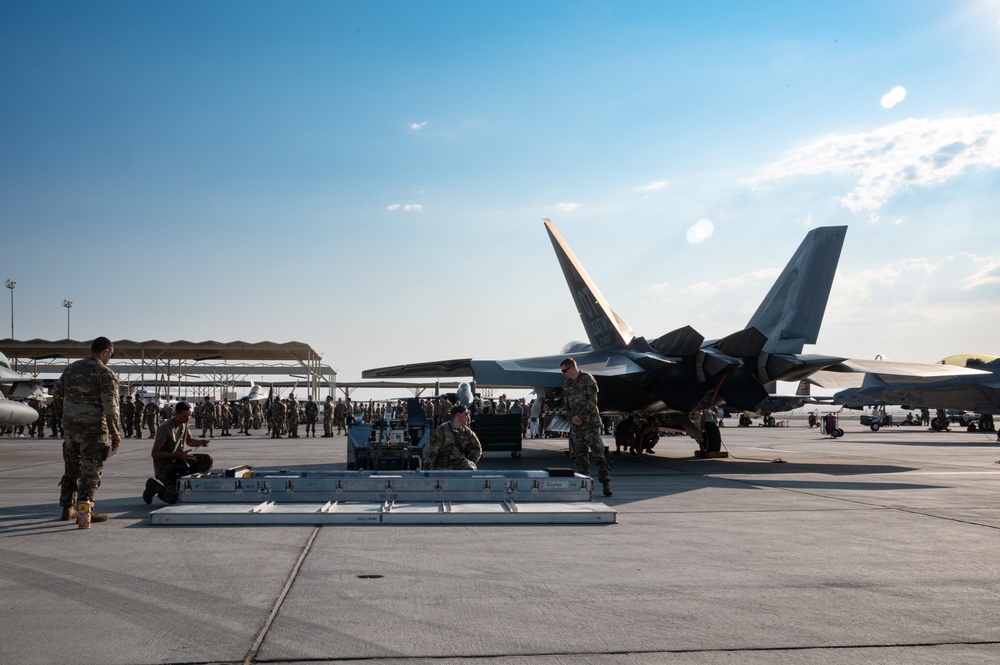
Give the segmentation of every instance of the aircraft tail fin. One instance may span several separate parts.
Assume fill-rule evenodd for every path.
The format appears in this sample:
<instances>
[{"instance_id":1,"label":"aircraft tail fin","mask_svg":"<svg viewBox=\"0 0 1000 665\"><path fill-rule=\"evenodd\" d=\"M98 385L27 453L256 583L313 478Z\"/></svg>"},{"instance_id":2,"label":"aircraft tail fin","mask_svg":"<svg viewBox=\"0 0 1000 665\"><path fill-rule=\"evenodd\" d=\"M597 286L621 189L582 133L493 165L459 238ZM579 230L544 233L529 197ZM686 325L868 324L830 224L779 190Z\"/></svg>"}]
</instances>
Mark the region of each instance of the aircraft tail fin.
<instances>
[{"instance_id":1,"label":"aircraft tail fin","mask_svg":"<svg viewBox=\"0 0 1000 665\"><path fill-rule=\"evenodd\" d=\"M584 326L589 340L594 350L599 351L621 350L627 347L634 337L633 329L613 311L549 219L544 219L544 223Z\"/></svg>"},{"instance_id":2,"label":"aircraft tail fin","mask_svg":"<svg viewBox=\"0 0 1000 665\"><path fill-rule=\"evenodd\" d=\"M801 353L804 345L816 343L847 229L846 226L816 228L808 233L748 323L746 328L755 327L767 337L766 350L772 353Z\"/></svg>"}]
</instances>

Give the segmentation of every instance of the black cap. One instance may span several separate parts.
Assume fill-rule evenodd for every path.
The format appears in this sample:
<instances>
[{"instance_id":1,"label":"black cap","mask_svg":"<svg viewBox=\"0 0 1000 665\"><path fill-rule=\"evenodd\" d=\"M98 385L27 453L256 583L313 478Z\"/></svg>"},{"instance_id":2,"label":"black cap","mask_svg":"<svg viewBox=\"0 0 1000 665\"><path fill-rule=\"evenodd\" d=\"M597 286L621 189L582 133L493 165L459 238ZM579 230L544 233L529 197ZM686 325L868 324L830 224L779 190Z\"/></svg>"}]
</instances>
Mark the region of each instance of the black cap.
<instances>
[{"instance_id":1,"label":"black cap","mask_svg":"<svg viewBox=\"0 0 1000 665\"><path fill-rule=\"evenodd\" d=\"M467 407L460 404L453 407L451 411L451 415L453 416L460 413L467 413Z\"/></svg>"}]
</instances>

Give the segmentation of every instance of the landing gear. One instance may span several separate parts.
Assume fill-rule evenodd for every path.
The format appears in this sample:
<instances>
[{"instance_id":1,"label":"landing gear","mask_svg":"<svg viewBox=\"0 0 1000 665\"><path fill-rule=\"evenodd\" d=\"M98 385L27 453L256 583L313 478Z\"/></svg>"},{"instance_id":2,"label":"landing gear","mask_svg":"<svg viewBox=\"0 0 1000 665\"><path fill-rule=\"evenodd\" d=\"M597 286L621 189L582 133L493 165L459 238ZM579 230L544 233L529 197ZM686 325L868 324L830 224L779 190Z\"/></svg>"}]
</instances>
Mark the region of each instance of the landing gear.
<instances>
[{"instance_id":1,"label":"landing gear","mask_svg":"<svg viewBox=\"0 0 1000 665\"><path fill-rule=\"evenodd\" d=\"M717 424L713 422L705 422L703 428L704 437L702 445L702 451L706 453L713 453L720 452L722 443L721 433Z\"/></svg>"}]
</instances>

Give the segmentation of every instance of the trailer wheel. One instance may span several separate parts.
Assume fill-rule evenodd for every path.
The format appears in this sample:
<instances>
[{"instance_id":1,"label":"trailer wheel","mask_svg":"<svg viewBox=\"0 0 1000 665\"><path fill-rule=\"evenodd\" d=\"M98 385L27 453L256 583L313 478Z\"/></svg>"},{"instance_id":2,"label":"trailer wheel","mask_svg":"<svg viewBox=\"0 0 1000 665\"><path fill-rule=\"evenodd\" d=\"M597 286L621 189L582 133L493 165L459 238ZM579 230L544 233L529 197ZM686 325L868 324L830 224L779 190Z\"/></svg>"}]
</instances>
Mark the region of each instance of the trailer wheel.
<instances>
[{"instance_id":1,"label":"trailer wheel","mask_svg":"<svg viewBox=\"0 0 1000 665\"><path fill-rule=\"evenodd\" d=\"M521 452L517 451L513 451L511 454L512 458L517 459L521 458Z\"/></svg>"},{"instance_id":2,"label":"trailer wheel","mask_svg":"<svg viewBox=\"0 0 1000 665\"><path fill-rule=\"evenodd\" d=\"M834 438L838 438L843 436L844 432L842 429L838 428L834 428L831 433L832 437Z\"/></svg>"},{"instance_id":3,"label":"trailer wheel","mask_svg":"<svg viewBox=\"0 0 1000 665\"><path fill-rule=\"evenodd\" d=\"M870 425L870 427L871 431L875 432L879 431L880 427L879 423L873 421Z\"/></svg>"}]
</instances>

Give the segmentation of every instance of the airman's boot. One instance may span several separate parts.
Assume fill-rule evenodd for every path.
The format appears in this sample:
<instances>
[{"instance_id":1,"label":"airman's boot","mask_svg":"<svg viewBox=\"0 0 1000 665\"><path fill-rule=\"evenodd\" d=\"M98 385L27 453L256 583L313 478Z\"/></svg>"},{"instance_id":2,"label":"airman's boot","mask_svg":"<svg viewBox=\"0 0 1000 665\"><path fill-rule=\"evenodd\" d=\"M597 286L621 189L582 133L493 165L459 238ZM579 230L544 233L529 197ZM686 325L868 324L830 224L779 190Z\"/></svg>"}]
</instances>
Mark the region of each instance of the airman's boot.
<instances>
[{"instance_id":1,"label":"airman's boot","mask_svg":"<svg viewBox=\"0 0 1000 665\"><path fill-rule=\"evenodd\" d=\"M612 496L612 491L610 485L610 480L602 481L603 492L604 496L608 497Z\"/></svg>"},{"instance_id":2,"label":"airman's boot","mask_svg":"<svg viewBox=\"0 0 1000 665\"><path fill-rule=\"evenodd\" d=\"M77 519L77 510L70 506L64 506L60 518L61 521L72 521Z\"/></svg>"},{"instance_id":3,"label":"airman's boot","mask_svg":"<svg viewBox=\"0 0 1000 665\"><path fill-rule=\"evenodd\" d=\"M160 490L162 486L160 482L153 478L147 479L145 488L142 497L146 504L151 504L153 497L155 497Z\"/></svg>"}]
</instances>

